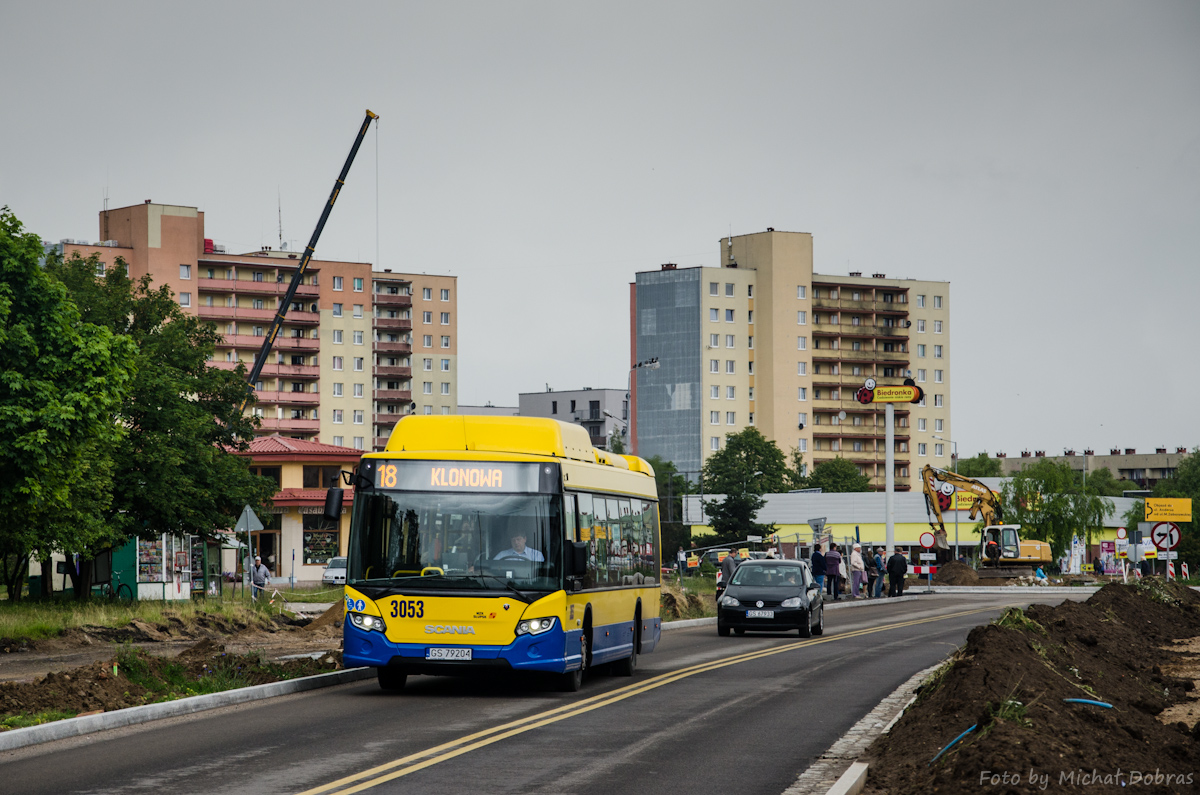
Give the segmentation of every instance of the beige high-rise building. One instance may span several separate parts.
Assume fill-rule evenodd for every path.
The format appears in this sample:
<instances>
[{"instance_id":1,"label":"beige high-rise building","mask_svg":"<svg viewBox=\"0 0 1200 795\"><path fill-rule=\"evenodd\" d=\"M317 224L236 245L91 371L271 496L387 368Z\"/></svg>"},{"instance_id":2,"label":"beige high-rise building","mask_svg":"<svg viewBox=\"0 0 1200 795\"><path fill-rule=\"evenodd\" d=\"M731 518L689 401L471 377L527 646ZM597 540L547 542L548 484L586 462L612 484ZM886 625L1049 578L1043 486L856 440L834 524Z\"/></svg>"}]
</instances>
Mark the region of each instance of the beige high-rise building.
<instances>
[{"instance_id":1,"label":"beige high-rise building","mask_svg":"<svg viewBox=\"0 0 1200 795\"><path fill-rule=\"evenodd\" d=\"M726 434L754 425L785 452L798 448L810 467L837 456L852 461L882 489L885 477L884 419L882 406L864 406L853 395L869 376L882 385L902 384L910 376L927 392L923 403L897 406L895 438L896 488L905 491L915 482L913 468L928 463L942 467L950 464L949 283L871 276L828 276L814 273L812 235L771 231L722 239L719 267L680 268L667 264L658 271L640 272L631 288L632 363L657 357L660 367L636 369L632 431L639 456L660 455L683 471L697 471L708 457L723 446Z\"/></svg>"},{"instance_id":2,"label":"beige high-rise building","mask_svg":"<svg viewBox=\"0 0 1200 795\"><path fill-rule=\"evenodd\" d=\"M371 263L311 260L255 385L262 432L365 450L382 449L397 420L407 413L453 413L457 404L457 277L372 271ZM252 367L301 258L301 252L266 249L233 255L205 236L204 213L192 207L147 203L100 212L100 243L68 240L48 245L66 256L97 254L106 269L122 257L134 279L149 274L154 288L167 284L183 310L210 322L222 335L212 365L223 368Z\"/></svg>"}]
</instances>

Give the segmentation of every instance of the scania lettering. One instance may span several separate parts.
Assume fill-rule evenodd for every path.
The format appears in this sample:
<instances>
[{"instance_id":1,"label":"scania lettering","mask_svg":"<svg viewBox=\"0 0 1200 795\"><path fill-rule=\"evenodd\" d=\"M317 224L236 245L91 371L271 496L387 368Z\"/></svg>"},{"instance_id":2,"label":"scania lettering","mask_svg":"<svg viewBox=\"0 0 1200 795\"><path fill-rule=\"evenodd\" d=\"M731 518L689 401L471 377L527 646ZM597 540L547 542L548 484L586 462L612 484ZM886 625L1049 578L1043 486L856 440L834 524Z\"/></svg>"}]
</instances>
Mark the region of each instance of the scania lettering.
<instances>
[{"instance_id":1,"label":"scania lettering","mask_svg":"<svg viewBox=\"0 0 1200 795\"><path fill-rule=\"evenodd\" d=\"M328 491L326 516L340 515L343 500L353 500L348 546L343 658L347 666L375 666L383 690L402 690L409 675L468 675L490 669L537 672L557 677L564 689L578 690L589 667L608 662L616 673L632 675L639 655L653 650L660 637L660 565L658 509L653 470L643 459L596 450L582 426L541 418L458 416L408 416L398 422L384 451L365 455L354 475L352 497L339 488Z\"/></svg>"}]
</instances>

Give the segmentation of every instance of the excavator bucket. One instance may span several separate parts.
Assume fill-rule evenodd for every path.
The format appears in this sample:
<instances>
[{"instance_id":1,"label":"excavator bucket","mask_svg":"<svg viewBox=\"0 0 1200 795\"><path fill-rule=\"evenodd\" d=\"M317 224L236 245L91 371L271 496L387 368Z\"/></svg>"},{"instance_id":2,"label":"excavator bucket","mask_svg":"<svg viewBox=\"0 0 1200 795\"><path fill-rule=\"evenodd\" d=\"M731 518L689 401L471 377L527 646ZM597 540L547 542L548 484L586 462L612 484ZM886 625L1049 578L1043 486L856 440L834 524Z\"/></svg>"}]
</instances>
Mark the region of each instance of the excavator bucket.
<instances>
[{"instance_id":1,"label":"excavator bucket","mask_svg":"<svg viewBox=\"0 0 1200 795\"><path fill-rule=\"evenodd\" d=\"M935 548L942 550L947 550L951 548L948 542L947 533L942 531L934 531L935 541Z\"/></svg>"}]
</instances>

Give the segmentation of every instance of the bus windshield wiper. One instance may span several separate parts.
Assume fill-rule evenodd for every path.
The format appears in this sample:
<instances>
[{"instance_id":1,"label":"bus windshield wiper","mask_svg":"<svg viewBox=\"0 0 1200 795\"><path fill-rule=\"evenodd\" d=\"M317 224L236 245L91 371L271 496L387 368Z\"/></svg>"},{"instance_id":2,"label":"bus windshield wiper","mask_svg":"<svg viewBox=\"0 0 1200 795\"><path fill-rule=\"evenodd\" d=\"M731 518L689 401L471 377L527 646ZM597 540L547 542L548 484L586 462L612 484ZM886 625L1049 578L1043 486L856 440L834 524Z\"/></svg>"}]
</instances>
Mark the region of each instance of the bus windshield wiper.
<instances>
[{"instance_id":1,"label":"bus windshield wiper","mask_svg":"<svg viewBox=\"0 0 1200 795\"><path fill-rule=\"evenodd\" d=\"M502 583L504 588L518 596L523 601L527 603L532 603L534 598L515 587L511 581L492 575L482 575L489 579L497 581Z\"/></svg>"}]
</instances>

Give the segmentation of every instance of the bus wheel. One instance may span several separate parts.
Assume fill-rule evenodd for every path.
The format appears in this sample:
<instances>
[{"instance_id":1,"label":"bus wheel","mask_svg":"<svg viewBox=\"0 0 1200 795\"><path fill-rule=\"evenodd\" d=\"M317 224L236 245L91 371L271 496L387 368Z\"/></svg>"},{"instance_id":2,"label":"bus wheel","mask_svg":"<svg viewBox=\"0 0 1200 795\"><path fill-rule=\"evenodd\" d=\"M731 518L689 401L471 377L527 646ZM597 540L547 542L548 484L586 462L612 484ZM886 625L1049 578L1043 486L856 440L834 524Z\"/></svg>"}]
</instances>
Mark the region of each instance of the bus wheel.
<instances>
[{"instance_id":1,"label":"bus wheel","mask_svg":"<svg viewBox=\"0 0 1200 795\"><path fill-rule=\"evenodd\" d=\"M587 642L587 636L585 634L581 636L581 664L579 669L561 674L560 687L563 692L577 692L581 689L585 670L587 666L588 655Z\"/></svg>"},{"instance_id":2,"label":"bus wheel","mask_svg":"<svg viewBox=\"0 0 1200 795\"><path fill-rule=\"evenodd\" d=\"M633 675L637 665L638 651L640 643L640 615L635 615L632 648L629 657L616 661L613 665L613 671L615 675L628 677Z\"/></svg>"},{"instance_id":3,"label":"bus wheel","mask_svg":"<svg viewBox=\"0 0 1200 795\"><path fill-rule=\"evenodd\" d=\"M378 684L383 691L396 692L403 690L408 675L393 668L385 667L379 667L377 671Z\"/></svg>"}]
</instances>

